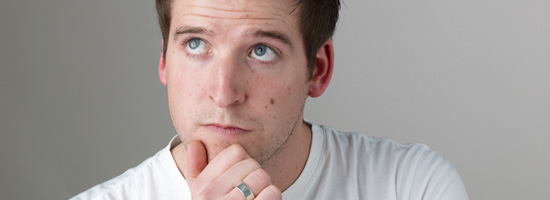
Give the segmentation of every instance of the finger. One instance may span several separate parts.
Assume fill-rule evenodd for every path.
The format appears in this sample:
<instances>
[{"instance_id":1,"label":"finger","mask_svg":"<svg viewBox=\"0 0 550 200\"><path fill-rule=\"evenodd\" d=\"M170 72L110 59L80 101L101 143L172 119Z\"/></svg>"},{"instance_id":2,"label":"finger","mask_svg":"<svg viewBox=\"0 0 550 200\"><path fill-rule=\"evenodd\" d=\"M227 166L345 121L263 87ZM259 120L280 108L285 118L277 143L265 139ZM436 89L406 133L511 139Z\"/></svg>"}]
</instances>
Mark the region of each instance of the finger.
<instances>
[{"instance_id":1,"label":"finger","mask_svg":"<svg viewBox=\"0 0 550 200\"><path fill-rule=\"evenodd\" d=\"M206 150L204 146L201 142L197 141L191 141L187 146L187 153L186 166L184 169L184 175L190 186L191 185L192 185L194 181L197 177L204 169L207 165L207 157Z\"/></svg>"},{"instance_id":2,"label":"finger","mask_svg":"<svg viewBox=\"0 0 550 200\"><path fill-rule=\"evenodd\" d=\"M246 184L248 186L255 196L258 196L260 192L270 185L272 184L270 175L263 169L256 169L256 170L249 174L242 182Z\"/></svg>"},{"instance_id":3,"label":"finger","mask_svg":"<svg viewBox=\"0 0 550 200\"><path fill-rule=\"evenodd\" d=\"M238 188L235 187L227 194L225 199L238 200L246 200L245 196L241 192Z\"/></svg>"},{"instance_id":4,"label":"finger","mask_svg":"<svg viewBox=\"0 0 550 200\"><path fill-rule=\"evenodd\" d=\"M200 184L205 186L213 182L227 170L231 167L239 162L248 158L249 157L245 150L239 144L235 144L223 150L215 156L199 175L196 180L201 183Z\"/></svg>"},{"instance_id":5,"label":"finger","mask_svg":"<svg viewBox=\"0 0 550 200\"><path fill-rule=\"evenodd\" d=\"M270 185L262 190L258 196L256 196L255 200L281 200L282 198L282 194L280 190L275 186L274 185Z\"/></svg>"},{"instance_id":6,"label":"finger","mask_svg":"<svg viewBox=\"0 0 550 200\"><path fill-rule=\"evenodd\" d=\"M252 158L249 158L239 162L230 168L221 175L212 183L211 188L217 192L221 192L225 194L229 193L235 186L241 182L248 176L256 170L260 169L260 164ZM264 188L261 188L258 192ZM266 177L269 179L269 176Z\"/></svg>"}]
</instances>

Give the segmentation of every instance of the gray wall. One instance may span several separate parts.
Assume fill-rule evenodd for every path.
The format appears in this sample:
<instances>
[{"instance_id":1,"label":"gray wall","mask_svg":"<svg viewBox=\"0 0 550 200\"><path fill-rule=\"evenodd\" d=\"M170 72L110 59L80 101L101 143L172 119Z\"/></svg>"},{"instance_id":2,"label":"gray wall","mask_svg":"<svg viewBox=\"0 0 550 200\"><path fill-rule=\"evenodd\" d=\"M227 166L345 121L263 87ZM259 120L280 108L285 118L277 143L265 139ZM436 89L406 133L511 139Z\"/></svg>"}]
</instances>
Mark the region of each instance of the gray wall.
<instances>
[{"instance_id":1,"label":"gray wall","mask_svg":"<svg viewBox=\"0 0 550 200\"><path fill-rule=\"evenodd\" d=\"M450 160L461 174L472 199L545 199L550 185L550 135L550 11L550 2L543 0L482 0L449 1L433 0L401 1L348 1L342 7L341 18L335 38L336 66L332 82L325 95L317 99L308 99L305 117L312 121L331 125L343 130L364 132L370 135L394 139L401 142L419 142L428 144ZM66 199L94 185L109 179L136 165L163 147L174 134L168 113L165 88L158 82L157 65L160 49L160 38L152 0L97 0L91 1L57 0L35 1L1 1L0 6L0 164L0 193L3 199Z\"/></svg>"}]
</instances>

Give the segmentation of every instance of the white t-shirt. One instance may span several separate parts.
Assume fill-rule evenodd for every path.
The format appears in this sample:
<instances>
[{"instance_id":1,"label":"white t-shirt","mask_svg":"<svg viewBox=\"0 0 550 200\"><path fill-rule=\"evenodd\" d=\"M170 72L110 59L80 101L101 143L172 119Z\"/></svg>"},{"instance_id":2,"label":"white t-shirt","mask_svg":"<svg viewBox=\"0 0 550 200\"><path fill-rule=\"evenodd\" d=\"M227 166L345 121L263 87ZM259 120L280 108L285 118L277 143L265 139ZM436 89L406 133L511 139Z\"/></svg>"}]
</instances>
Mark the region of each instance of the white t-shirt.
<instances>
[{"instance_id":1,"label":"white t-shirt","mask_svg":"<svg viewBox=\"0 0 550 200\"><path fill-rule=\"evenodd\" d=\"M313 199L317 200L328 199L359 199L384 200L388 199L411 200L421 199L440 200L466 200L468 197L462 181L455 169L448 161L426 146L421 144L400 144L388 139L379 139L359 133L340 132L330 127L312 124L312 144L306 165L299 177L288 189L283 192L283 199ZM169 149L182 142L175 136L168 146L136 167L128 170L119 176L92 188L72 198L73 200L86 199L98 200L103 199L190 199L190 192L186 181L179 171Z\"/></svg>"}]
</instances>

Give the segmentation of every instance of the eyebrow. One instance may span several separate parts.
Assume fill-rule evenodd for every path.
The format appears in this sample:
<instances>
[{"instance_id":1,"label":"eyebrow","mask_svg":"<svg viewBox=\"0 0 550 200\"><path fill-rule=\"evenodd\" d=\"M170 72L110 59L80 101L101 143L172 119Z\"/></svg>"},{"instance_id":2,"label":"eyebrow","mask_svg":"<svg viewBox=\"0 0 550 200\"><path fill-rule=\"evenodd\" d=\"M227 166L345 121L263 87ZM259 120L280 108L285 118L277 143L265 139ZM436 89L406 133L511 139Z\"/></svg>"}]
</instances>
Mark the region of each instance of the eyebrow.
<instances>
[{"instance_id":1,"label":"eyebrow","mask_svg":"<svg viewBox=\"0 0 550 200\"><path fill-rule=\"evenodd\" d=\"M177 28L174 34L174 38L177 39L178 37L178 36L189 33L200 34L204 34L211 35L212 32L211 31L207 31L205 28L199 27L184 26Z\"/></svg>"},{"instance_id":2,"label":"eyebrow","mask_svg":"<svg viewBox=\"0 0 550 200\"><path fill-rule=\"evenodd\" d=\"M289 37L282 33L277 31L271 31L255 30L252 35L256 37L265 37L272 38L278 40L283 43L293 48L293 46L289 38Z\"/></svg>"},{"instance_id":3,"label":"eyebrow","mask_svg":"<svg viewBox=\"0 0 550 200\"><path fill-rule=\"evenodd\" d=\"M254 37L265 37L274 39L279 41L289 46L293 49L293 46L289 37L281 32L275 31L256 30L256 31L251 32ZM174 34L174 38L177 40L178 36L185 34L191 33L196 34L203 34L212 35L212 31L208 31L208 30L202 27L184 26L177 28Z\"/></svg>"}]
</instances>

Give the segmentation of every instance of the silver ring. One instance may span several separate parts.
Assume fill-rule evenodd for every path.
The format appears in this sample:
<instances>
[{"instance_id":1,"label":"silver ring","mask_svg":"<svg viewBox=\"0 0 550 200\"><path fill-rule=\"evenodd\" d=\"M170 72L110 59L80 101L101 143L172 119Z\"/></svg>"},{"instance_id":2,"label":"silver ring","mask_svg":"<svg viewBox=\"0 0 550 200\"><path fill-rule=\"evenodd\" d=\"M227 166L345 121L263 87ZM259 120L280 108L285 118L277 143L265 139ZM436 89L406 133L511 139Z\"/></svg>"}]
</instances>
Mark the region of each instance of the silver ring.
<instances>
[{"instance_id":1,"label":"silver ring","mask_svg":"<svg viewBox=\"0 0 550 200\"><path fill-rule=\"evenodd\" d=\"M245 182L241 182L241 183L235 186L244 196L246 200L253 200L255 198L253 193L252 192L246 184L243 183Z\"/></svg>"}]
</instances>

